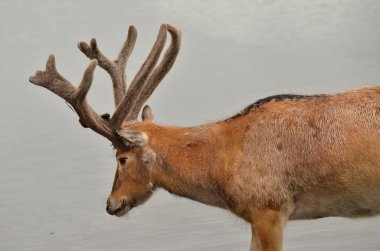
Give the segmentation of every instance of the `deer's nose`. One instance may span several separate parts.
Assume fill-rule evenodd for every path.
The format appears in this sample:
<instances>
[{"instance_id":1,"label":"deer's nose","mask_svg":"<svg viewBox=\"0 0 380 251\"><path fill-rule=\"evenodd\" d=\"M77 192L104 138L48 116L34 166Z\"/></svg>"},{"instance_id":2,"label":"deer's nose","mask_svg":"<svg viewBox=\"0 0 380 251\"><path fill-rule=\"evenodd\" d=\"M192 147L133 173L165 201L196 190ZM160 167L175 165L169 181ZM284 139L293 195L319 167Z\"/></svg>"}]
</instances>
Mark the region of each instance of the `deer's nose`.
<instances>
[{"instance_id":1,"label":"deer's nose","mask_svg":"<svg viewBox=\"0 0 380 251\"><path fill-rule=\"evenodd\" d=\"M106 209L107 213L111 214L109 215L114 215L114 211L112 210L111 209L110 204L110 200L108 197L106 205Z\"/></svg>"}]
</instances>

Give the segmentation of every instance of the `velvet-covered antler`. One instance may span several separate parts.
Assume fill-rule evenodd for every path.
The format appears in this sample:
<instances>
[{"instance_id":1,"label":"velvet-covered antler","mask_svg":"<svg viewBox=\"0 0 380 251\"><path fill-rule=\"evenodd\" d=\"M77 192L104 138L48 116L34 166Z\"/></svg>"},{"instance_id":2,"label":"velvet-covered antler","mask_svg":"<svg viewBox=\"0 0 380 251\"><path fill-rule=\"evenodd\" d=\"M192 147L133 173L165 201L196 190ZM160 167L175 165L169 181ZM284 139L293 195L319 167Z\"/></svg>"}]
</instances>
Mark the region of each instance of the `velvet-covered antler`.
<instances>
[{"instance_id":1,"label":"velvet-covered antler","mask_svg":"<svg viewBox=\"0 0 380 251\"><path fill-rule=\"evenodd\" d=\"M44 87L48 89L68 102L74 109L78 115L82 126L87 127L109 139L116 148L125 148L125 145L117 132L121 128L124 121L129 120L135 120L143 105L163 78L169 71L173 65L180 48L180 31L168 24L163 24L160 28L157 38L147 58L127 89L127 82L126 69L127 61L133 49L137 36L137 30L132 26L130 26L127 38L118 56L115 60L108 59L98 48L96 40L92 39L89 46L86 42L78 42L78 47L86 56L92 60L85 71L80 85L76 88L57 71L54 56L50 55L47 62L45 71L37 71L36 74L29 79L31 83ZM113 84L114 100L116 109L111 118L105 115L99 116L91 107L86 100L86 96L91 86L94 70L97 64L109 73ZM171 43L159 65L155 68L165 44L167 34L168 30L172 39Z\"/></svg>"}]
</instances>

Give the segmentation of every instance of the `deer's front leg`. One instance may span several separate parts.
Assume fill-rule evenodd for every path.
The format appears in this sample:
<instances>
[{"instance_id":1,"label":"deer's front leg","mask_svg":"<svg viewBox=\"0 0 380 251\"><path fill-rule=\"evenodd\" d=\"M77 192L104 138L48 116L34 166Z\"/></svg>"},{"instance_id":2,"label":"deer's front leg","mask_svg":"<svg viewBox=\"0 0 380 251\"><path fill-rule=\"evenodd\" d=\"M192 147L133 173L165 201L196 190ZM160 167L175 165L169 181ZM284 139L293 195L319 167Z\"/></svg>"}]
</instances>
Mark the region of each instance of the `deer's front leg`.
<instances>
[{"instance_id":1,"label":"deer's front leg","mask_svg":"<svg viewBox=\"0 0 380 251\"><path fill-rule=\"evenodd\" d=\"M282 249L283 230L287 219L289 214L283 210L263 209L258 209L260 210L255 210L252 216L252 222L251 226L252 232L252 239L250 249L250 251L281 251Z\"/></svg>"}]
</instances>

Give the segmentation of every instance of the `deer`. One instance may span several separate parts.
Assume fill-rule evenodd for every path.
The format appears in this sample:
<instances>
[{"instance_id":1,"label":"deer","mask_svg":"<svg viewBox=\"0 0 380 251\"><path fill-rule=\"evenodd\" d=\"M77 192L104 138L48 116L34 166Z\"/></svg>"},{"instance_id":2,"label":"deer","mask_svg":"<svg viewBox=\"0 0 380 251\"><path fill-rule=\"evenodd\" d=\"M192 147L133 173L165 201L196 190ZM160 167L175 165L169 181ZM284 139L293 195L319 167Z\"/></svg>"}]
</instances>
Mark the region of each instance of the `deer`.
<instances>
[{"instance_id":1,"label":"deer","mask_svg":"<svg viewBox=\"0 0 380 251\"><path fill-rule=\"evenodd\" d=\"M130 26L127 37L116 59L112 61L99 50L96 40L92 39L90 43L80 42L77 47L91 60L80 83L76 88L57 71L54 55L49 55L45 71L38 71L29 79L31 83L45 88L62 98L75 110L83 127L88 128L108 139L116 150L116 172L111 192L106 203L106 212L119 217L126 215L132 209L146 202L158 189L208 205L228 210L251 225L252 237L250 251L282 251L284 228L288 220L302 220L329 217L344 217L353 218L375 216L380 213L380 86L369 86L333 94L313 95L277 95L258 100L235 115L226 119L199 126L185 127L168 126L155 123L152 109L144 104L174 64L181 45L181 31L168 24L162 24L150 53L131 82L127 84L126 66L137 39L137 32L135 26ZM86 100L86 96L91 86L95 67L99 66L110 75L113 88L115 110L113 114L98 115ZM171 39L163 57L159 60L169 34ZM137 120L141 112L141 121Z\"/></svg>"}]
</instances>

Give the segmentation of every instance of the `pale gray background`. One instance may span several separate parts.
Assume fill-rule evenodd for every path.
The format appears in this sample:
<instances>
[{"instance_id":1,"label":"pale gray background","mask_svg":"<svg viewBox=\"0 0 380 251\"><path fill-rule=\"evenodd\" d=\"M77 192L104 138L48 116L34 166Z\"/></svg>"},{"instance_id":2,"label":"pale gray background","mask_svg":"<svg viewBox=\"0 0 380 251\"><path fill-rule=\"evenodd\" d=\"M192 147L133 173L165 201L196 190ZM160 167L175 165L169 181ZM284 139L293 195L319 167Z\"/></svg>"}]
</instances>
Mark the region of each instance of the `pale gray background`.
<instances>
[{"instance_id":1,"label":"pale gray background","mask_svg":"<svg viewBox=\"0 0 380 251\"><path fill-rule=\"evenodd\" d=\"M0 85L0 107L2 116L0 123L0 250L219 250L248 250L250 238L250 230L248 225L227 212L159 192L145 205L136 209L127 217L118 219L105 213L105 202L112 185L115 164L113 151L106 140L79 125L77 117L59 98L45 90L28 83L28 77L38 69L43 69L48 54L55 53L59 71L74 83L78 83L88 62L76 47L76 42L97 37L100 48L108 55L116 55L127 33L128 25L133 24L138 28L139 35L135 51L130 59L128 75L134 75L154 42L160 23L167 22L179 27L183 33L183 45L175 66L149 101L154 110L158 123L184 126L205 123L228 117L259 98L280 93L296 93L303 94L328 93L371 84L380 84L380 1L363 0L285 1L276 0L200 1L24 1L0 0L0 7ZM285 250L380 250L380 218L354 220L332 218L310 221L289 222L285 237ZM101 69L97 69L94 83L90 95L90 101L99 113L112 111L113 105L110 81Z\"/></svg>"}]
</instances>

